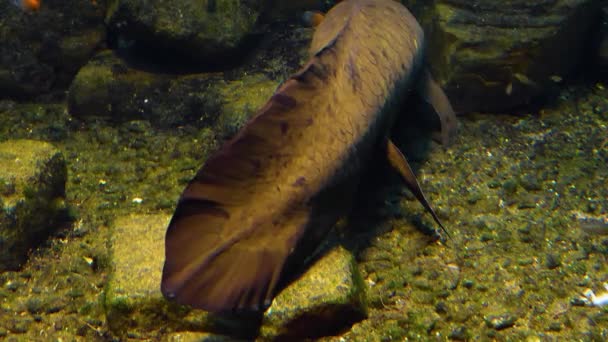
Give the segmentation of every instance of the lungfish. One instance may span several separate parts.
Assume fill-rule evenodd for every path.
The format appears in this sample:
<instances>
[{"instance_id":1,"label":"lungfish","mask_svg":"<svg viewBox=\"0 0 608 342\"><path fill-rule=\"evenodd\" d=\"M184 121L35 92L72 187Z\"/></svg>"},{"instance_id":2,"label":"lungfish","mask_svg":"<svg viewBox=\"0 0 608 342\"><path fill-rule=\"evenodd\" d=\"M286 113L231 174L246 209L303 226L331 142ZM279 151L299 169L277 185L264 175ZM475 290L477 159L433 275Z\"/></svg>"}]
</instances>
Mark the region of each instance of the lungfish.
<instances>
[{"instance_id":1,"label":"lungfish","mask_svg":"<svg viewBox=\"0 0 608 342\"><path fill-rule=\"evenodd\" d=\"M398 2L391 0L345 0L331 9L313 35L308 63L279 86L267 102L233 138L207 160L182 193L166 234L166 254L161 289L165 296L180 303L215 312L266 309L280 289L279 283L286 272L312 253L340 217L348 213L363 170L373 153L383 153L436 222L443 228L430 206L405 158L388 137L399 111L399 106L410 90L416 91L436 109L441 123L441 140L448 144L455 131L455 116L447 98L423 67L424 38L422 29L408 10Z\"/></svg>"}]
</instances>

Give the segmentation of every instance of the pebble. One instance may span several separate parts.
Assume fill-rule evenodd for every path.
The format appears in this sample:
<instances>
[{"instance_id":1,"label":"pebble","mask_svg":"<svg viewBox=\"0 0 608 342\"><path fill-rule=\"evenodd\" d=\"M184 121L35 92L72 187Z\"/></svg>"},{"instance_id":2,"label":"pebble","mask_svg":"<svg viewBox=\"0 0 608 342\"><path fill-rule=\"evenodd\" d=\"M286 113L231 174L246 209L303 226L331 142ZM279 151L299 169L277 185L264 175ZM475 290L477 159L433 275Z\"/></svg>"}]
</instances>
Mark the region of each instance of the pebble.
<instances>
[{"instance_id":1,"label":"pebble","mask_svg":"<svg viewBox=\"0 0 608 342\"><path fill-rule=\"evenodd\" d=\"M501 330L513 326L516 320L515 316L514 316L509 313L498 315L493 315L485 316L484 319L487 326L496 330Z\"/></svg>"},{"instance_id":2,"label":"pebble","mask_svg":"<svg viewBox=\"0 0 608 342\"><path fill-rule=\"evenodd\" d=\"M546 257L545 264L547 268L552 269L554 269L560 266L561 264L561 262L559 256L555 254L550 253L546 255Z\"/></svg>"}]
</instances>

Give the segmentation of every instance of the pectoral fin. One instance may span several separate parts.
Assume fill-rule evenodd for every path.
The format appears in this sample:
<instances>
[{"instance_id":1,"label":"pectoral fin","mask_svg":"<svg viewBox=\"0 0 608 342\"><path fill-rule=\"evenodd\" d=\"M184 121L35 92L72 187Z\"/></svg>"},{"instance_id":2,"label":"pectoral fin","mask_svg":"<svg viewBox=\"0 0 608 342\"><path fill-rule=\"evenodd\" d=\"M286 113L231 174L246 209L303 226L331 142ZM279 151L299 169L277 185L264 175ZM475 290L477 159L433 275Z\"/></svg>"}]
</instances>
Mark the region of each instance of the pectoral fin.
<instances>
[{"instance_id":1,"label":"pectoral fin","mask_svg":"<svg viewBox=\"0 0 608 342\"><path fill-rule=\"evenodd\" d=\"M424 69L422 72L421 79L418 86L418 92L425 102L431 105L440 119L441 129L440 135L434 140L439 140L445 146L450 145L454 140L457 129L457 120L454 112L449 100L443 91L434 80L428 70Z\"/></svg>"},{"instance_id":2,"label":"pectoral fin","mask_svg":"<svg viewBox=\"0 0 608 342\"><path fill-rule=\"evenodd\" d=\"M428 202L412 170L404 156L395 144L389 139L387 139L387 158L391 165L400 175L409 189L423 206L431 215L435 221L447 235L449 237L451 237Z\"/></svg>"}]
</instances>

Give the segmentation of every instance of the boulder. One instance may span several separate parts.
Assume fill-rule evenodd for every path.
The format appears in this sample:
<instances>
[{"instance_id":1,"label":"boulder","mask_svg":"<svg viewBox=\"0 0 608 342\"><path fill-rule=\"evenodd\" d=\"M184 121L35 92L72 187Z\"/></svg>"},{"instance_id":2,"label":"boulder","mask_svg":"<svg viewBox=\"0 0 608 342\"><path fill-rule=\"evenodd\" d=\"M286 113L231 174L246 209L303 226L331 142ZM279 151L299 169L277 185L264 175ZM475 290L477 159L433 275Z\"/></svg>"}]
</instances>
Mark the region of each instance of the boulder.
<instances>
[{"instance_id":1,"label":"boulder","mask_svg":"<svg viewBox=\"0 0 608 342\"><path fill-rule=\"evenodd\" d=\"M188 0L174 1L152 0L148 1L134 0L113 0L109 7L106 19L109 29L116 38L116 43L119 48L130 47L152 51L161 60L178 60L192 62L203 61L210 65L223 65L234 57L241 57L246 41L253 37L260 12L260 1L220 0Z\"/></svg>"},{"instance_id":2,"label":"boulder","mask_svg":"<svg viewBox=\"0 0 608 342\"><path fill-rule=\"evenodd\" d=\"M73 0L63 1L43 1L40 9L34 12L26 11L15 5L13 1L0 1L0 58L0 98L28 99L32 97L62 97L64 92L79 69L105 40L105 29L103 21L104 9L101 2Z\"/></svg>"},{"instance_id":3,"label":"boulder","mask_svg":"<svg viewBox=\"0 0 608 342\"><path fill-rule=\"evenodd\" d=\"M160 319L164 323L167 340L177 340L211 336L220 340L228 336L227 340L238 338L252 339L261 329L260 338L265 339L315 337L347 330L350 325L366 316L365 286L362 281L353 256L343 248L335 248L316 262L296 281L291 284L277 296L262 318L261 314L250 314L218 315L176 304L165 300L160 291L160 286L164 256L164 236L171 216L162 214L120 216L113 225L111 242L112 254L111 258L112 274L105 290L104 303L108 325L115 335L142 339L153 338L149 332L157 328Z\"/></svg>"},{"instance_id":4,"label":"boulder","mask_svg":"<svg viewBox=\"0 0 608 342\"><path fill-rule=\"evenodd\" d=\"M186 337L197 336L207 338L212 337L221 340L223 334L252 336L260 319L245 317L220 316L167 301L163 296L160 289L164 256L164 236L171 216L163 214L134 215L119 217L114 223L111 240L111 257L112 275L105 289L104 303L108 325L111 331L118 336L142 339L152 339L158 337L150 333L158 329L159 320L164 325L165 339L175 341Z\"/></svg>"},{"instance_id":5,"label":"boulder","mask_svg":"<svg viewBox=\"0 0 608 342\"><path fill-rule=\"evenodd\" d=\"M62 153L50 144L42 141L26 140L11 140L0 143L0 271L17 269L26 261L28 252L49 235L57 226L58 220L66 208L65 201L65 186L67 178L67 169Z\"/></svg>"},{"instance_id":6,"label":"boulder","mask_svg":"<svg viewBox=\"0 0 608 342\"><path fill-rule=\"evenodd\" d=\"M118 218L114 224L111 241L111 257L112 275L105 289L104 304L109 328L118 336L136 336L144 339L153 337L146 335L157 327L158 321L161 318L168 331L191 330L201 330L204 326L206 312L193 312L187 308L182 308L166 301L160 291L160 285L164 256L164 235L171 216L161 214L154 215L132 215Z\"/></svg>"},{"instance_id":7,"label":"boulder","mask_svg":"<svg viewBox=\"0 0 608 342\"><path fill-rule=\"evenodd\" d=\"M298 280L291 284L276 297L264 316L260 337L264 340L295 340L312 339L337 334L349 329L352 324L365 318L367 314L365 287L353 255L343 247L336 247L313 264Z\"/></svg>"},{"instance_id":8,"label":"boulder","mask_svg":"<svg viewBox=\"0 0 608 342\"><path fill-rule=\"evenodd\" d=\"M427 35L429 63L433 74L442 84L457 112L482 111L500 112L530 103L546 95L580 66L591 43L591 29L599 19L599 0L565 0L534 2L526 1L505 1L485 0L472 2L465 0L437 0L430 9L419 14L419 18L424 24Z\"/></svg>"},{"instance_id":9,"label":"boulder","mask_svg":"<svg viewBox=\"0 0 608 342\"><path fill-rule=\"evenodd\" d=\"M235 133L253 112L264 104L275 88L277 83L260 74L245 74L241 79L225 82L223 75L216 73L205 73L185 75L171 75L154 73L132 67L112 51L103 51L98 54L84 67L78 73L68 91L68 109L71 115L82 118L91 117L102 117L117 122L136 120L147 120L156 127L166 128L184 125L192 125L204 127L215 127L219 136L229 136Z\"/></svg>"},{"instance_id":10,"label":"boulder","mask_svg":"<svg viewBox=\"0 0 608 342\"><path fill-rule=\"evenodd\" d=\"M608 76L608 3L602 7L602 17L600 25L600 29L598 31L598 42L599 40L597 51L597 64L601 73L605 80Z\"/></svg>"}]
</instances>

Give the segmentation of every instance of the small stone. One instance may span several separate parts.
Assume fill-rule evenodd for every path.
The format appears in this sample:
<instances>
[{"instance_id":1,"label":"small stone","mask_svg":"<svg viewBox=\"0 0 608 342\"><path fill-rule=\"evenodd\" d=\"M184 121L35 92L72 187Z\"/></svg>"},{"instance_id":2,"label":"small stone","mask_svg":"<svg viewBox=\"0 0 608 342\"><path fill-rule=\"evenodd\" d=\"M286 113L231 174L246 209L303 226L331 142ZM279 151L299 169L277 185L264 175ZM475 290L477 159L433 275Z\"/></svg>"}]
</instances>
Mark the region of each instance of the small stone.
<instances>
[{"instance_id":1,"label":"small stone","mask_svg":"<svg viewBox=\"0 0 608 342\"><path fill-rule=\"evenodd\" d=\"M534 260L533 258L529 257L523 257L517 260L517 264L521 266L525 266L533 264Z\"/></svg>"},{"instance_id":2,"label":"small stone","mask_svg":"<svg viewBox=\"0 0 608 342\"><path fill-rule=\"evenodd\" d=\"M515 179L507 179L502 185L502 187L505 193L508 194L513 194L517 191L517 187L518 185Z\"/></svg>"},{"instance_id":3,"label":"small stone","mask_svg":"<svg viewBox=\"0 0 608 342\"><path fill-rule=\"evenodd\" d=\"M435 305L435 311L440 314L444 314L448 312L448 307L445 302L441 301Z\"/></svg>"},{"instance_id":4,"label":"small stone","mask_svg":"<svg viewBox=\"0 0 608 342\"><path fill-rule=\"evenodd\" d=\"M509 313L499 315L493 315L485 316L484 319L487 326L493 329L497 330L501 330L513 326L517 318Z\"/></svg>"},{"instance_id":5,"label":"small stone","mask_svg":"<svg viewBox=\"0 0 608 342\"><path fill-rule=\"evenodd\" d=\"M586 302L582 299L584 298L580 298L576 297L578 298L572 298L570 301L570 305L575 306L586 306Z\"/></svg>"},{"instance_id":6,"label":"small stone","mask_svg":"<svg viewBox=\"0 0 608 342\"><path fill-rule=\"evenodd\" d=\"M557 332L562 330L562 326L560 322L551 322L548 327L549 332L550 331L554 331Z\"/></svg>"},{"instance_id":7,"label":"small stone","mask_svg":"<svg viewBox=\"0 0 608 342\"><path fill-rule=\"evenodd\" d=\"M289 340L311 338L335 334L347 328L352 324L366 317L367 311L365 296L365 285L360 275L352 253L341 247L333 249L314 264L296 281L291 284L276 297L264 316L260 336L264 340Z\"/></svg>"},{"instance_id":8,"label":"small stone","mask_svg":"<svg viewBox=\"0 0 608 342\"><path fill-rule=\"evenodd\" d=\"M43 308L44 303L43 302L40 298L36 297L32 297L27 300L26 305L28 312L32 313L32 314L41 312Z\"/></svg>"},{"instance_id":9,"label":"small stone","mask_svg":"<svg viewBox=\"0 0 608 342\"><path fill-rule=\"evenodd\" d=\"M527 197L522 198L518 204L517 203L517 208L520 209L531 209L536 208L537 199L535 198L529 197L525 196Z\"/></svg>"},{"instance_id":10,"label":"small stone","mask_svg":"<svg viewBox=\"0 0 608 342\"><path fill-rule=\"evenodd\" d=\"M466 327L462 326L457 328L456 328L450 332L449 337L450 339L458 341L464 341L468 340L468 336Z\"/></svg>"},{"instance_id":11,"label":"small stone","mask_svg":"<svg viewBox=\"0 0 608 342\"><path fill-rule=\"evenodd\" d=\"M472 204L474 204L478 202L482 198L482 194L478 191L474 191L470 192L467 198L467 203Z\"/></svg>"},{"instance_id":12,"label":"small stone","mask_svg":"<svg viewBox=\"0 0 608 342\"><path fill-rule=\"evenodd\" d=\"M560 266L561 264L560 258L559 256L555 254L550 253L548 254L547 254L545 262L546 267L550 269L554 269Z\"/></svg>"},{"instance_id":13,"label":"small stone","mask_svg":"<svg viewBox=\"0 0 608 342\"><path fill-rule=\"evenodd\" d=\"M520 180L520 184L525 190L530 191L538 191L542 189L541 183L539 181L536 175L529 174L525 174Z\"/></svg>"}]
</instances>

